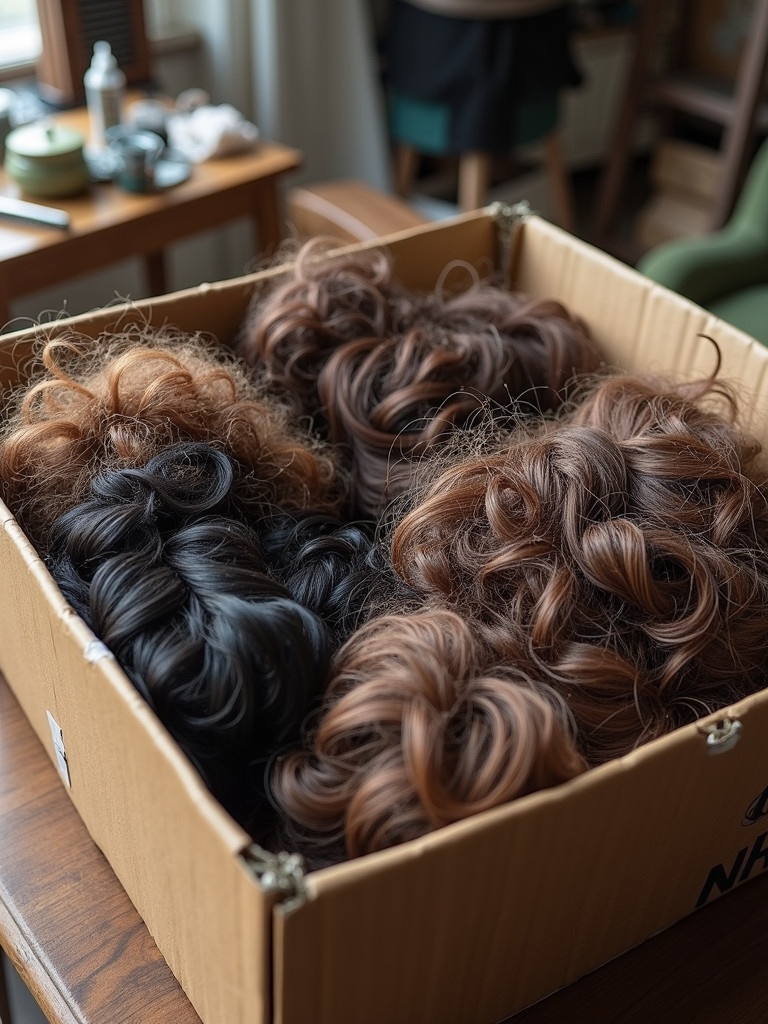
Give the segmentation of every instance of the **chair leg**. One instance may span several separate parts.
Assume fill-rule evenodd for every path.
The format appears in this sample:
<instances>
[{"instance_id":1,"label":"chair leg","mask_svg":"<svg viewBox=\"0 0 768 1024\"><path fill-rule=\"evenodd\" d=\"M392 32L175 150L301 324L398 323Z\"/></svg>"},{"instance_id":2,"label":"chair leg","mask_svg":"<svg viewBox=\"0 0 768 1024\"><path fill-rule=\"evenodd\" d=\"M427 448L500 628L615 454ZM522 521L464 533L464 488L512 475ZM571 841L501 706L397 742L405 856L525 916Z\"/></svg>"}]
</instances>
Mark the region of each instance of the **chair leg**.
<instances>
[{"instance_id":1,"label":"chair leg","mask_svg":"<svg viewBox=\"0 0 768 1024\"><path fill-rule=\"evenodd\" d=\"M414 147L402 143L397 145L395 152L395 193L404 198L409 196L413 190L420 155Z\"/></svg>"},{"instance_id":2,"label":"chair leg","mask_svg":"<svg viewBox=\"0 0 768 1024\"><path fill-rule=\"evenodd\" d=\"M486 204L490 182L491 166L491 157L487 152L471 151L461 155L459 162L458 204L462 211L469 211L477 209Z\"/></svg>"},{"instance_id":3,"label":"chair leg","mask_svg":"<svg viewBox=\"0 0 768 1024\"><path fill-rule=\"evenodd\" d=\"M553 206L553 218L558 225L569 232L573 232L575 224L574 203L573 199L571 178L565 163L560 134L556 131L550 134L544 141L544 154L549 180Z\"/></svg>"}]
</instances>

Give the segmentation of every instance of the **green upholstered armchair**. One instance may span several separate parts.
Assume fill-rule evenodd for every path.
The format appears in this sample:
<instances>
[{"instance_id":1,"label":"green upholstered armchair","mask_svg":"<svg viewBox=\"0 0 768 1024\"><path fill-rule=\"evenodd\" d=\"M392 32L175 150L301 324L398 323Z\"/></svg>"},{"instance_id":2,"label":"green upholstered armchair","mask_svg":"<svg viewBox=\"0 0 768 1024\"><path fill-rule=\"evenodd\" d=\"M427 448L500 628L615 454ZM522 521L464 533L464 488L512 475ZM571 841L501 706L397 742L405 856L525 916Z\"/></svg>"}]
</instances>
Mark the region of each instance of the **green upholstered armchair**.
<instances>
[{"instance_id":1,"label":"green upholstered armchair","mask_svg":"<svg viewBox=\"0 0 768 1024\"><path fill-rule=\"evenodd\" d=\"M724 228L703 237L678 239L660 244L647 252L637 263L637 269L655 281L688 298L767 345L768 341L768 139L765 139L755 156L732 215Z\"/></svg>"}]
</instances>

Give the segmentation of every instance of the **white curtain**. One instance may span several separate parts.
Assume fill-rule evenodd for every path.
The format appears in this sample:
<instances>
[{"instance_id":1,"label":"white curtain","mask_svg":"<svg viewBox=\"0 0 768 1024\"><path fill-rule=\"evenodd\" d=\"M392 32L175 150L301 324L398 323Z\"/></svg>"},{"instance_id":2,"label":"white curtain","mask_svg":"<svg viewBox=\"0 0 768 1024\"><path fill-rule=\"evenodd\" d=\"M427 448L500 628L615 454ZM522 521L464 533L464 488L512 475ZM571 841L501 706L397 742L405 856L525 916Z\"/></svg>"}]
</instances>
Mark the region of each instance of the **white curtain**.
<instances>
[{"instance_id":1,"label":"white curtain","mask_svg":"<svg viewBox=\"0 0 768 1024\"><path fill-rule=\"evenodd\" d=\"M371 12L367 0L252 0L252 72L255 90L254 117L263 135L300 149L306 158L299 178L306 183L336 178L356 178L387 190L392 184L383 99L378 79Z\"/></svg>"}]
</instances>

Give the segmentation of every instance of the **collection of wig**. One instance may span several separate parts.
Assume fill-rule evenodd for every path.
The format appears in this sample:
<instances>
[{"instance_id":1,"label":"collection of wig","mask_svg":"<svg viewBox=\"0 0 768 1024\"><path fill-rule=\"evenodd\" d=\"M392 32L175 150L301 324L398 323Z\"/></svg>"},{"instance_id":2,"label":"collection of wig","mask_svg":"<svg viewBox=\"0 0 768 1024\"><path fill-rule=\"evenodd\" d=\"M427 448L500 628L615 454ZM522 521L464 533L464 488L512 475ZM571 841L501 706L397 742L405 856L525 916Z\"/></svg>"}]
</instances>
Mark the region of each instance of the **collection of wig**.
<instances>
[{"instance_id":1,"label":"collection of wig","mask_svg":"<svg viewBox=\"0 0 768 1024\"><path fill-rule=\"evenodd\" d=\"M1 494L50 569L65 598L109 649L228 812L263 846L300 852L312 868L386 848L571 778L768 685L768 482L759 444L740 429L737 394L715 378L689 384L606 371L585 325L557 301L537 301L480 278L462 291L415 292L398 281L384 251L329 257L312 244L256 293L231 349L206 336L145 327L94 340L67 333L45 344L29 380L12 395L0 442Z\"/></svg>"}]
</instances>

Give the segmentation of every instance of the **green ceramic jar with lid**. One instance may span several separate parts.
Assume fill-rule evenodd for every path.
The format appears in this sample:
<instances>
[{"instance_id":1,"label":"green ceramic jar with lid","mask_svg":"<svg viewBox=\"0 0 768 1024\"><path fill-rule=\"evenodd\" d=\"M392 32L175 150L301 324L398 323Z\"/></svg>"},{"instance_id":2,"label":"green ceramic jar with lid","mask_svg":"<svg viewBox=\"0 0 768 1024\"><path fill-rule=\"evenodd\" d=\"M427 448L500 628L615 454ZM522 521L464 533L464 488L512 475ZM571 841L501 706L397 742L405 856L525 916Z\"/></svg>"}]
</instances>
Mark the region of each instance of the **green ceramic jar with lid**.
<instances>
[{"instance_id":1,"label":"green ceramic jar with lid","mask_svg":"<svg viewBox=\"0 0 768 1024\"><path fill-rule=\"evenodd\" d=\"M17 183L24 194L34 197L52 198L71 196L87 190L89 182L89 175L84 153L85 138L76 130L48 121L38 121L14 129L5 139L5 169L8 176Z\"/></svg>"}]
</instances>

